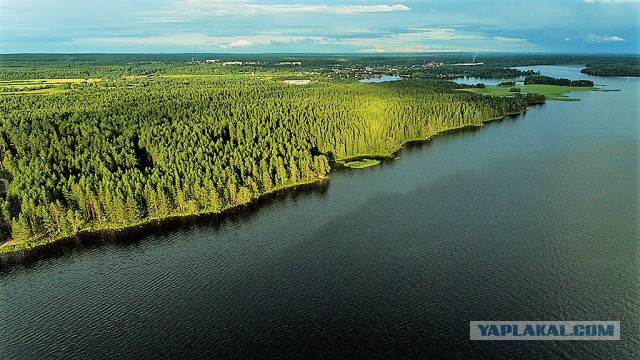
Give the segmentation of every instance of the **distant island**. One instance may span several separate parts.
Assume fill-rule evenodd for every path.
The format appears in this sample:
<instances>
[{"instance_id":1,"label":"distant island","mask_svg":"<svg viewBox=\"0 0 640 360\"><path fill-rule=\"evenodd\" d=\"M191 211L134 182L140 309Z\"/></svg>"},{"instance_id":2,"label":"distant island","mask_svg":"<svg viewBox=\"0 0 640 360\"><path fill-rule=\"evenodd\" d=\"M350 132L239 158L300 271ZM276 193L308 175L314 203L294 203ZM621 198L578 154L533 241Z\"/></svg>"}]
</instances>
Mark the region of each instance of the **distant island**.
<instances>
[{"instance_id":1,"label":"distant island","mask_svg":"<svg viewBox=\"0 0 640 360\"><path fill-rule=\"evenodd\" d=\"M592 65L585 67L587 68L582 69L582 73L597 76L621 76L640 77L640 64L637 63L633 64L625 64L618 63L614 64L610 64Z\"/></svg>"}]
</instances>

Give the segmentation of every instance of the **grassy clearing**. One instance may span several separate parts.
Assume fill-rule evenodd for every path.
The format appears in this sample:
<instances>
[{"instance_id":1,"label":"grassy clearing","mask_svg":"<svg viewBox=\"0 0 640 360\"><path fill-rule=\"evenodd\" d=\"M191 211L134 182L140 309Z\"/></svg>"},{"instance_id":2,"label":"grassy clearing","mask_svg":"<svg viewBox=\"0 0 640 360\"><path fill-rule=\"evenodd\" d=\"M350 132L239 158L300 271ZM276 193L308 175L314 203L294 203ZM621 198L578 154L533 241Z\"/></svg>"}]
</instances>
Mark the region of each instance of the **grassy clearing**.
<instances>
[{"instance_id":1,"label":"grassy clearing","mask_svg":"<svg viewBox=\"0 0 640 360\"><path fill-rule=\"evenodd\" d=\"M157 75L159 78L184 78L205 79L209 78L216 79L236 79L243 76L248 77L262 77L266 76L262 74L248 73L243 73L241 74L165 74ZM157 76L153 75L149 76Z\"/></svg>"},{"instance_id":2,"label":"grassy clearing","mask_svg":"<svg viewBox=\"0 0 640 360\"><path fill-rule=\"evenodd\" d=\"M552 85L545 85L533 84L531 85L526 85L521 87L523 91L530 93L536 93L544 95L549 99L567 98L566 93L576 91L593 91L598 89L594 87L572 87Z\"/></svg>"},{"instance_id":3,"label":"grassy clearing","mask_svg":"<svg viewBox=\"0 0 640 360\"><path fill-rule=\"evenodd\" d=\"M365 168L377 165L380 163L380 160L368 159L361 159L363 160L345 162L344 166L351 168L358 169L360 169Z\"/></svg>"},{"instance_id":4,"label":"grassy clearing","mask_svg":"<svg viewBox=\"0 0 640 360\"><path fill-rule=\"evenodd\" d=\"M8 91L4 91L4 93L0 87L0 95L4 95L27 94L43 94L48 95L50 94L63 93L71 90L66 90L54 88L34 89L22 90Z\"/></svg>"},{"instance_id":5,"label":"grassy clearing","mask_svg":"<svg viewBox=\"0 0 640 360\"><path fill-rule=\"evenodd\" d=\"M570 92L579 91L599 91L599 89L594 87L576 87L552 85L529 84L531 85L517 86L522 92L531 93L535 93L543 95L549 100L571 101L580 100L569 97L566 94ZM463 89L484 95L499 96L507 96L516 94L508 90L512 87L498 86L487 86L486 88L478 89L474 88L470 89Z\"/></svg>"},{"instance_id":6,"label":"grassy clearing","mask_svg":"<svg viewBox=\"0 0 640 360\"><path fill-rule=\"evenodd\" d=\"M270 81L273 80L273 76L264 74L257 74L248 73L244 74L168 74L156 75L160 78L175 79L183 79L186 81L191 79L196 80L201 80L199 79L208 80L234 80L243 77L264 80Z\"/></svg>"},{"instance_id":7,"label":"grassy clearing","mask_svg":"<svg viewBox=\"0 0 640 360\"><path fill-rule=\"evenodd\" d=\"M76 78L74 79L39 79L17 80L6 80L0 81L0 94L23 94L27 93L32 94L49 94L63 92L69 90L57 88L62 84L91 83L101 81L101 79L91 78L84 79Z\"/></svg>"},{"instance_id":8,"label":"grassy clearing","mask_svg":"<svg viewBox=\"0 0 640 360\"><path fill-rule=\"evenodd\" d=\"M158 75L158 77L163 78L220 78L226 75L208 74L164 74L162 75ZM143 76L139 76L137 77L141 77Z\"/></svg>"},{"instance_id":9,"label":"grassy clearing","mask_svg":"<svg viewBox=\"0 0 640 360\"><path fill-rule=\"evenodd\" d=\"M79 83L84 82L91 83L101 81L101 79L94 78L90 78L82 79L84 78L64 79L53 79L50 78L46 79L40 79L18 80L4 80L0 81L0 86L11 85L34 85L51 84L55 85L63 83Z\"/></svg>"}]
</instances>

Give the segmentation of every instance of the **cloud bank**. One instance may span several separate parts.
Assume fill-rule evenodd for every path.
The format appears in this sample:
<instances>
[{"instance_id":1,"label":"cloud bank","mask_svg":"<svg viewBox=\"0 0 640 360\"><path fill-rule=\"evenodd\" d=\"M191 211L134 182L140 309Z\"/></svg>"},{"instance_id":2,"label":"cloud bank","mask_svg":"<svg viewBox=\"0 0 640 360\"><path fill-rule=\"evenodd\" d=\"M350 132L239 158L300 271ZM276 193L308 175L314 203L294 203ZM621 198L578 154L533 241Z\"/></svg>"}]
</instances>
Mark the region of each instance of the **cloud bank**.
<instances>
[{"instance_id":1,"label":"cloud bank","mask_svg":"<svg viewBox=\"0 0 640 360\"><path fill-rule=\"evenodd\" d=\"M268 52L316 52L320 53L383 52L543 52L640 53L640 0L561 0L511 1L507 7L504 0L424 0L310 0L306 1L262 0L119 0L88 2L73 0L0 0L0 52L187 52L222 52L235 53Z\"/></svg>"}]
</instances>

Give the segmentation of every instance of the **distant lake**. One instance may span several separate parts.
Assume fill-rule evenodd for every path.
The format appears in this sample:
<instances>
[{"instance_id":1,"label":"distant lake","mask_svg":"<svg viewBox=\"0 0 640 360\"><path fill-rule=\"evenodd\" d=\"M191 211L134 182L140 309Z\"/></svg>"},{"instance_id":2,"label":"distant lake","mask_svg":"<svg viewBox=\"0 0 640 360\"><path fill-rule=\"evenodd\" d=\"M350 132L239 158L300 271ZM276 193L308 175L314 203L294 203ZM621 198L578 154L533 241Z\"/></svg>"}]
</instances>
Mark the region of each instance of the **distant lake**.
<instances>
[{"instance_id":1,"label":"distant lake","mask_svg":"<svg viewBox=\"0 0 640 360\"><path fill-rule=\"evenodd\" d=\"M333 358L526 359L535 358L640 359L640 281L639 108L640 80L636 78L593 78L572 67L528 67L548 75L577 79L588 78L618 92L572 92L579 102L551 102L531 108L525 115L504 119L476 129L452 132L401 150L399 159L361 170L333 171L329 180L274 196L230 216L180 220L118 235L84 237L21 256L4 257L0 264L0 357L10 359L258 358L263 357ZM522 341L470 342L469 322L474 320L621 320L622 341Z\"/></svg>"},{"instance_id":2,"label":"distant lake","mask_svg":"<svg viewBox=\"0 0 640 360\"><path fill-rule=\"evenodd\" d=\"M499 84L505 80L493 78L466 77L460 77L458 78L451 79L451 81L461 84L474 85L481 83L488 86L494 86ZM520 81L516 81L517 85L523 85L524 78L515 78Z\"/></svg>"},{"instance_id":3,"label":"distant lake","mask_svg":"<svg viewBox=\"0 0 640 360\"><path fill-rule=\"evenodd\" d=\"M452 81L460 84L473 85L480 83L490 86L498 85L503 80L492 78L488 78L468 77L461 77L452 79L450 80Z\"/></svg>"},{"instance_id":4,"label":"distant lake","mask_svg":"<svg viewBox=\"0 0 640 360\"><path fill-rule=\"evenodd\" d=\"M360 80L360 82L365 83L377 83L394 81L398 81L403 79L402 77L390 75L382 75L381 77L377 77Z\"/></svg>"}]
</instances>

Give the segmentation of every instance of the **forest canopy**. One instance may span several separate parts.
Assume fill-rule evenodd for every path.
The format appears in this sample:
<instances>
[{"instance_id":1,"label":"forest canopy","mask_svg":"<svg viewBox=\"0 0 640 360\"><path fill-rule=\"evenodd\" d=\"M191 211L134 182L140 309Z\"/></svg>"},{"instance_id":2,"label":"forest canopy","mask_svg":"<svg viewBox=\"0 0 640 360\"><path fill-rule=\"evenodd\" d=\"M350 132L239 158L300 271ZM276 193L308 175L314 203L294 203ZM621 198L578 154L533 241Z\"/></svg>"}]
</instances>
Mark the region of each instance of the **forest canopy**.
<instances>
[{"instance_id":1,"label":"forest canopy","mask_svg":"<svg viewBox=\"0 0 640 360\"><path fill-rule=\"evenodd\" d=\"M0 156L4 177L11 179L6 199L0 199L0 214L4 224L4 240L11 238L20 246L71 236L82 230L120 228L170 216L217 212L249 202L266 193L327 177L334 160L360 156L389 154L410 140L427 138L441 131L472 125L526 110L527 103L543 103L545 97L533 94L518 94L501 98L460 91L464 86L441 80L408 80L376 84L367 84L331 78L335 70L318 71L308 68L209 65L202 63L149 63L128 65L109 61L99 66L83 58L80 65L53 59L51 66L36 64L18 66L18 60L0 65L10 70L1 76L20 79L2 80L2 86L19 88L0 95ZM309 79L302 86L285 83L283 79ZM34 85L35 92L22 89Z\"/></svg>"},{"instance_id":2,"label":"forest canopy","mask_svg":"<svg viewBox=\"0 0 640 360\"><path fill-rule=\"evenodd\" d=\"M594 85L593 81L589 80L572 80L561 78L555 78L547 76L539 75L534 75L525 77L524 82L525 85L535 84L550 85L564 86L573 87L593 87Z\"/></svg>"}]
</instances>

